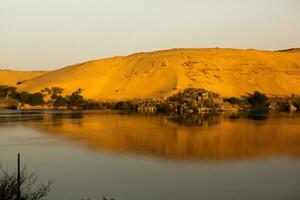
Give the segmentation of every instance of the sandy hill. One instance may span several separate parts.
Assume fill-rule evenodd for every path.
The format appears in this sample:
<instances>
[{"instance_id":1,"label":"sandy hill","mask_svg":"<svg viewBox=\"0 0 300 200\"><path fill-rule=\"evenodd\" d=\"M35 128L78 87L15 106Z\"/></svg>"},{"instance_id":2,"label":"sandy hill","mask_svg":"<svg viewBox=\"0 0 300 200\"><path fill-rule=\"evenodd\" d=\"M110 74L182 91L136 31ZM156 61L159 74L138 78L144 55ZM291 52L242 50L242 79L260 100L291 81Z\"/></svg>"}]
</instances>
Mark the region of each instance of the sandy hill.
<instances>
[{"instance_id":1,"label":"sandy hill","mask_svg":"<svg viewBox=\"0 0 300 200\"><path fill-rule=\"evenodd\" d=\"M216 48L214 49L177 49L145 53L139 53L123 57L116 57L92 61L70 66L44 74L27 81L19 87L21 90L38 91L46 87L58 86L64 88L67 94L79 88L84 89L83 95L88 98L98 99L96 100L111 99L154 98L167 96L189 87L200 88L204 88L221 94L224 96L240 96L257 90L270 95L277 95L284 96L294 94L300 94L300 51L296 50L278 51L268 51L223 49Z\"/></svg>"},{"instance_id":2,"label":"sandy hill","mask_svg":"<svg viewBox=\"0 0 300 200\"><path fill-rule=\"evenodd\" d=\"M0 85L5 85L16 86L18 82L24 82L28 80L41 75L46 72L40 71L21 71L5 70L1 70L0 68Z\"/></svg>"}]
</instances>

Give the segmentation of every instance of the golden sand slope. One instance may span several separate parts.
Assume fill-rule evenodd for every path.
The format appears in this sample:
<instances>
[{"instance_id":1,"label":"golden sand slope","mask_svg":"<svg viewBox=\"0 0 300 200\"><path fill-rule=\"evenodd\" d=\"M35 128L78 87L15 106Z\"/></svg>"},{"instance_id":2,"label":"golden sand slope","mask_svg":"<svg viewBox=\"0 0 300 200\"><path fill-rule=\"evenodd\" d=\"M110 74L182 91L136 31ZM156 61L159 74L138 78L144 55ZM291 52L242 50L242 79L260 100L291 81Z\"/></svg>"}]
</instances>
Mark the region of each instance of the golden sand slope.
<instances>
[{"instance_id":1,"label":"golden sand slope","mask_svg":"<svg viewBox=\"0 0 300 200\"><path fill-rule=\"evenodd\" d=\"M43 74L46 72L38 71L20 71L4 70L0 70L0 85L4 85L15 86L17 85L17 82L22 82L33 78Z\"/></svg>"},{"instance_id":2,"label":"golden sand slope","mask_svg":"<svg viewBox=\"0 0 300 200\"><path fill-rule=\"evenodd\" d=\"M88 98L98 99L121 99L144 98L152 98L168 96L178 91L189 87L202 88L222 94L224 96L240 96L253 91L260 91L269 95L280 95L284 96L293 94L300 94L300 50L290 50L273 52L269 51L222 49L217 48L215 49L177 49L145 53L139 53L123 57L117 57L92 61L59 69L35 78L21 85L20 90L38 91L46 87L58 86L64 88L69 93L79 88L85 89L83 95Z\"/></svg>"}]
</instances>

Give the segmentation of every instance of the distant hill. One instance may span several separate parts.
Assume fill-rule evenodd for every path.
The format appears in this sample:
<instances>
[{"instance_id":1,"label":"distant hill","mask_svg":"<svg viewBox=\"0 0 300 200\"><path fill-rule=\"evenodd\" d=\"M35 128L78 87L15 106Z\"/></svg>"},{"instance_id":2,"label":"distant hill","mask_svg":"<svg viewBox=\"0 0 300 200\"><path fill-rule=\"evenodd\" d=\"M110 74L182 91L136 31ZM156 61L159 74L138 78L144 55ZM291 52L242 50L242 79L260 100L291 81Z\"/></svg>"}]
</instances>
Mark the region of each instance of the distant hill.
<instances>
[{"instance_id":1,"label":"distant hill","mask_svg":"<svg viewBox=\"0 0 300 200\"><path fill-rule=\"evenodd\" d=\"M84 89L83 95L88 98L99 100L110 99L121 100L119 99L152 98L165 97L189 87L202 88L219 93L224 96L240 96L257 90L268 95L274 95L285 96L293 94L300 94L300 51L297 50L273 51L244 50L215 48L213 49L176 49L144 53L138 53L123 57L116 57L91 61L66 67L61 69L45 73L25 82L19 86L21 90L38 91L46 87L58 86L64 88L67 94L79 88ZM26 78L18 78L19 81ZM18 79L14 78L14 82Z\"/></svg>"},{"instance_id":2,"label":"distant hill","mask_svg":"<svg viewBox=\"0 0 300 200\"><path fill-rule=\"evenodd\" d=\"M41 75L45 73L46 72L40 71L21 71L5 70L1 70L0 68L0 85L4 85L17 86L18 82L19 84L33 78Z\"/></svg>"}]
</instances>

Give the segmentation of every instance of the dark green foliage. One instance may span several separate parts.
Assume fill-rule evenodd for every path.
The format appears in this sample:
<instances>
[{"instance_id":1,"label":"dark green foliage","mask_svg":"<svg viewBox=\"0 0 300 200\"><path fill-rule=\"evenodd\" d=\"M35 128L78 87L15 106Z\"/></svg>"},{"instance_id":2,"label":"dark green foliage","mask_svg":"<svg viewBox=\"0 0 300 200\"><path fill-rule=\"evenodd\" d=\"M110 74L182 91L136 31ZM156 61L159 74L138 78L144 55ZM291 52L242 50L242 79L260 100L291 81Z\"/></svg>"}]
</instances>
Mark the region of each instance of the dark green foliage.
<instances>
[{"instance_id":1,"label":"dark green foliage","mask_svg":"<svg viewBox=\"0 0 300 200\"><path fill-rule=\"evenodd\" d=\"M168 103L161 103L163 104L159 104L157 107L157 112L160 113L169 113L173 112L173 110Z\"/></svg>"},{"instance_id":2,"label":"dark green foliage","mask_svg":"<svg viewBox=\"0 0 300 200\"><path fill-rule=\"evenodd\" d=\"M104 109L115 110L116 108L116 103L112 102L103 102L102 104L101 102L101 107Z\"/></svg>"},{"instance_id":3,"label":"dark green foliage","mask_svg":"<svg viewBox=\"0 0 300 200\"><path fill-rule=\"evenodd\" d=\"M69 102L68 101L65 97L58 95L60 96L57 96L53 104L54 107L64 107L68 106Z\"/></svg>"},{"instance_id":4,"label":"dark green foliage","mask_svg":"<svg viewBox=\"0 0 300 200\"><path fill-rule=\"evenodd\" d=\"M18 100L22 103L28 103L30 99L30 94L27 92L21 92L20 94L19 92L16 98Z\"/></svg>"},{"instance_id":5,"label":"dark green foliage","mask_svg":"<svg viewBox=\"0 0 300 200\"><path fill-rule=\"evenodd\" d=\"M37 92L38 93L30 94L30 96L28 101L28 105L29 104L33 106L42 105L45 103L43 97L43 95L41 93Z\"/></svg>"},{"instance_id":6,"label":"dark green foliage","mask_svg":"<svg viewBox=\"0 0 300 200\"><path fill-rule=\"evenodd\" d=\"M51 94L51 99L55 100L58 96L62 94L64 89L57 87L53 87L51 88L51 92L52 96Z\"/></svg>"},{"instance_id":7,"label":"dark green foliage","mask_svg":"<svg viewBox=\"0 0 300 200\"><path fill-rule=\"evenodd\" d=\"M59 87L53 87L51 88L52 94L54 94L58 95L63 93L64 89Z\"/></svg>"},{"instance_id":8,"label":"dark green foliage","mask_svg":"<svg viewBox=\"0 0 300 200\"><path fill-rule=\"evenodd\" d=\"M231 104L239 104L240 103L240 99L235 97L231 97L229 98L225 98L224 100L225 102L229 102Z\"/></svg>"},{"instance_id":9,"label":"dark green foliage","mask_svg":"<svg viewBox=\"0 0 300 200\"><path fill-rule=\"evenodd\" d=\"M46 87L47 88L42 89L41 92L42 94L46 96L46 95L50 95L51 93L51 89L50 89Z\"/></svg>"},{"instance_id":10,"label":"dark green foliage","mask_svg":"<svg viewBox=\"0 0 300 200\"><path fill-rule=\"evenodd\" d=\"M82 95L81 96L82 89L78 89L78 90L74 92L69 96L67 98L70 107L82 107L84 105L85 101Z\"/></svg>"},{"instance_id":11,"label":"dark green foliage","mask_svg":"<svg viewBox=\"0 0 300 200\"><path fill-rule=\"evenodd\" d=\"M263 104L267 104L268 100L268 99L265 94L260 93L260 92L257 91L255 92L249 96L248 97L248 102L252 105Z\"/></svg>"},{"instance_id":12,"label":"dark green foliage","mask_svg":"<svg viewBox=\"0 0 300 200\"><path fill-rule=\"evenodd\" d=\"M104 105L98 102L96 102L92 100L87 100L83 106L83 109L91 110L98 109L103 109L105 108Z\"/></svg>"},{"instance_id":13,"label":"dark green foliage","mask_svg":"<svg viewBox=\"0 0 300 200\"><path fill-rule=\"evenodd\" d=\"M16 89L15 87L5 86L0 86L0 98L3 97L1 98L10 97L14 98L13 97L17 95Z\"/></svg>"},{"instance_id":14,"label":"dark green foliage","mask_svg":"<svg viewBox=\"0 0 300 200\"><path fill-rule=\"evenodd\" d=\"M122 102L117 102L115 106L115 109L119 110L130 111L136 111L137 109L137 105L132 102L128 101L120 101Z\"/></svg>"},{"instance_id":15,"label":"dark green foliage","mask_svg":"<svg viewBox=\"0 0 300 200\"><path fill-rule=\"evenodd\" d=\"M45 185L43 184L35 188L38 175L35 173L31 174L27 174L26 170L24 168L21 172L21 177L20 181L21 185L21 199L24 200L37 200L42 199L42 198L47 196L50 190L51 182ZM0 168L0 200L17 200L17 174L15 173L8 173L4 171L4 170Z\"/></svg>"},{"instance_id":16,"label":"dark green foliage","mask_svg":"<svg viewBox=\"0 0 300 200\"><path fill-rule=\"evenodd\" d=\"M29 104L33 106L38 105L42 105L45 103L43 97L42 93L37 93L31 94L27 92L17 92L16 88L15 87L5 86L0 86L0 97L5 98L10 98L16 100L21 103L24 104Z\"/></svg>"},{"instance_id":17,"label":"dark green foliage","mask_svg":"<svg viewBox=\"0 0 300 200\"><path fill-rule=\"evenodd\" d=\"M253 106L250 108L250 114L253 115L257 115L264 114L268 113L268 109L267 105L263 104L257 104Z\"/></svg>"},{"instance_id":18,"label":"dark green foliage","mask_svg":"<svg viewBox=\"0 0 300 200\"><path fill-rule=\"evenodd\" d=\"M264 114L268 113L268 99L265 95L257 91L250 95L249 95L247 99L250 105L250 114L253 115L257 115Z\"/></svg>"}]
</instances>

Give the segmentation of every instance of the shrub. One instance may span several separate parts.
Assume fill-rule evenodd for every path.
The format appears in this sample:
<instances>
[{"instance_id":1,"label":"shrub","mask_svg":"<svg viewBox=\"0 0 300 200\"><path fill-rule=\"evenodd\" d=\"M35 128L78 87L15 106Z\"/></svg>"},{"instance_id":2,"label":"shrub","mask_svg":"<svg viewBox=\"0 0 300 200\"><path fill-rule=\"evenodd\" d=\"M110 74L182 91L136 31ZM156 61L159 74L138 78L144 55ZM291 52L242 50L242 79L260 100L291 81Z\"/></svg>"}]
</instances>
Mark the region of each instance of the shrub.
<instances>
[{"instance_id":1,"label":"shrub","mask_svg":"<svg viewBox=\"0 0 300 200\"><path fill-rule=\"evenodd\" d=\"M67 99L69 103L69 106L74 107L81 107L83 106L85 102L83 97L84 96L80 95L82 91L82 89L78 89L78 90L74 92L69 96L68 95Z\"/></svg>"},{"instance_id":2,"label":"shrub","mask_svg":"<svg viewBox=\"0 0 300 200\"><path fill-rule=\"evenodd\" d=\"M136 111L137 109L137 105L132 102L128 101L120 101L122 102L117 102L115 106L115 109L119 110L132 111Z\"/></svg>"},{"instance_id":3,"label":"shrub","mask_svg":"<svg viewBox=\"0 0 300 200\"><path fill-rule=\"evenodd\" d=\"M247 99L250 105L250 113L251 115L255 115L264 114L268 112L268 97L267 99L266 95L256 91L257 92L255 92L249 96L248 97Z\"/></svg>"},{"instance_id":4,"label":"shrub","mask_svg":"<svg viewBox=\"0 0 300 200\"><path fill-rule=\"evenodd\" d=\"M29 104L33 106L39 105L43 105L45 103L43 97L43 95L41 93L37 92L38 93L30 94L29 98L28 103Z\"/></svg>"},{"instance_id":5,"label":"shrub","mask_svg":"<svg viewBox=\"0 0 300 200\"><path fill-rule=\"evenodd\" d=\"M224 100L225 102L229 102L231 104L239 104L240 103L240 99L235 97L231 97L229 98L225 98Z\"/></svg>"},{"instance_id":6,"label":"shrub","mask_svg":"<svg viewBox=\"0 0 300 200\"><path fill-rule=\"evenodd\" d=\"M14 99L10 98L0 98L0 109L17 109L18 105L18 102Z\"/></svg>"},{"instance_id":7,"label":"shrub","mask_svg":"<svg viewBox=\"0 0 300 200\"><path fill-rule=\"evenodd\" d=\"M35 173L31 174L27 174L27 172L25 168L24 167L20 174L21 194L21 199L24 200L39 200L48 195L52 182L49 182L49 183L45 185L43 184L34 189L33 190L33 186L36 185L36 182L39 176ZM17 178L17 173L8 173L4 171L4 170L0 168L0 199L3 200L16 200L17 198L18 189Z\"/></svg>"},{"instance_id":8,"label":"shrub","mask_svg":"<svg viewBox=\"0 0 300 200\"><path fill-rule=\"evenodd\" d=\"M57 87L53 87L51 88L51 92L52 96L51 94L51 99L55 100L55 98L56 100L58 96L62 94L64 89Z\"/></svg>"},{"instance_id":9,"label":"shrub","mask_svg":"<svg viewBox=\"0 0 300 200\"><path fill-rule=\"evenodd\" d=\"M54 107L64 107L68 106L69 102L68 101L65 97L61 96L57 96L56 99L53 104Z\"/></svg>"},{"instance_id":10,"label":"shrub","mask_svg":"<svg viewBox=\"0 0 300 200\"><path fill-rule=\"evenodd\" d=\"M83 109L93 110L94 109L104 109L104 107L101 103L93 101L94 100L89 100L85 101L85 102L83 106Z\"/></svg>"},{"instance_id":11,"label":"shrub","mask_svg":"<svg viewBox=\"0 0 300 200\"><path fill-rule=\"evenodd\" d=\"M30 99L30 94L27 92L20 92L22 93L18 93L18 96L17 94L16 99L20 101L22 103L28 103Z\"/></svg>"},{"instance_id":12,"label":"shrub","mask_svg":"<svg viewBox=\"0 0 300 200\"><path fill-rule=\"evenodd\" d=\"M13 97L17 94L16 89L15 87L5 86L0 86L0 97L4 98L5 97L13 96Z\"/></svg>"},{"instance_id":13,"label":"shrub","mask_svg":"<svg viewBox=\"0 0 300 200\"><path fill-rule=\"evenodd\" d=\"M173 112L173 110L170 106L170 105L166 103L161 103L163 104L159 104L157 107L157 112L160 113L169 113Z\"/></svg>"}]
</instances>

